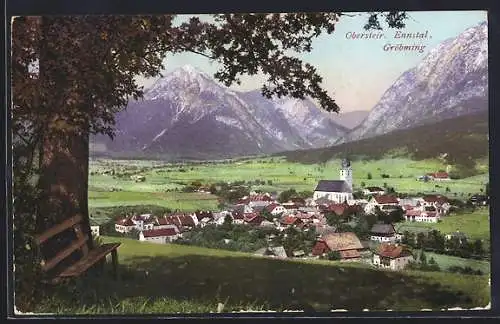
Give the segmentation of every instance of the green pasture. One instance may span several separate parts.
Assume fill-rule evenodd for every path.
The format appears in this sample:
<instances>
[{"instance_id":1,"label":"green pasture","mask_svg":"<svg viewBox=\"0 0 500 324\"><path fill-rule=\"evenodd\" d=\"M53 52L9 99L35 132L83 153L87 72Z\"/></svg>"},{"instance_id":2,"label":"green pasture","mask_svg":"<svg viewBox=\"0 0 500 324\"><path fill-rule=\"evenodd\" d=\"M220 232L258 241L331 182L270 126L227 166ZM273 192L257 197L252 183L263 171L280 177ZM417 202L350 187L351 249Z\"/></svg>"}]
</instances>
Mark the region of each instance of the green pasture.
<instances>
[{"instance_id":1,"label":"green pasture","mask_svg":"<svg viewBox=\"0 0 500 324\"><path fill-rule=\"evenodd\" d=\"M470 267L474 270L481 270L483 274L489 274L491 270L491 265L488 261L469 259L453 256L429 252L425 252L427 259L434 258L437 263L442 271L446 271L449 267L453 266L466 267ZM413 251L417 253L417 250ZM414 254L418 256L418 253Z\"/></svg>"},{"instance_id":2,"label":"green pasture","mask_svg":"<svg viewBox=\"0 0 500 324\"><path fill-rule=\"evenodd\" d=\"M340 160L333 160L323 164L314 164L310 165L288 162L282 158L275 157L271 158L262 158L224 163L215 163L196 165L166 164L162 166L160 162L148 161L135 161L130 165L125 161L103 160L93 162L91 168L102 169L135 167L137 163L146 171L137 173L145 176L147 181L137 183L132 180L119 178L108 175L92 175L89 180L91 188L96 191L102 190L107 191L113 188L125 191L152 192L160 192L180 188L194 181L200 181L207 184L223 181L227 182L264 180L266 185L255 185L251 188L269 191L281 191L291 188L301 191L314 189L318 181L324 179L338 179ZM366 186L389 186L394 187L396 191L412 193L424 192L429 193L445 193L449 195L464 198L469 194L479 192L488 180L488 174L464 179L441 182L430 182L426 183L415 180L418 176L446 168L444 164L438 160L432 160L414 161L402 158L356 161L352 163L353 168L354 186L359 189L363 181ZM390 178L382 178L381 174L388 174ZM368 179L369 172L372 178Z\"/></svg>"},{"instance_id":3,"label":"green pasture","mask_svg":"<svg viewBox=\"0 0 500 324\"><path fill-rule=\"evenodd\" d=\"M85 278L76 283L76 292L62 293L40 303L36 312L55 312L61 314L150 314L216 312L218 303L224 304L223 312L271 310L278 311L303 309L307 311L329 311L335 309L358 311L365 309L383 311L387 310L416 311L424 308L436 310L453 307L469 308L488 305L490 298L487 276L460 275L449 273L412 271L394 272L375 269L363 265L324 261L320 262L290 261L258 257L248 254L169 244L163 245L122 238L103 237L105 242L122 241L119 251L121 277L117 282L107 276Z\"/></svg>"},{"instance_id":4,"label":"green pasture","mask_svg":"<svg viewBox=\"0 0 500 324\"><path fill-rule=\"evenodd\" d=\"M217 205L217 197L208 193L193 193L171 192L141 192L125 191L105 192L89 191L89 207L94 208L118 206L151 205L156 205L189 212L199 210L214 210Z\"/></svg>"},{"instance_id":5,"label":"green pasture","mask_svg":"<svg viewBox=\"0 0 500 324\"><path fill-rule=\"evenodd\" d=\"M466 234L470 239L481 239L489 241L490 237L489 208L481 208L472 213L456 214L452 214L441 218L441 222L435 223L405 222L397 223L395 226L397 231L400 232L408 231L413 232L428 231L435 229L444 234L452 233L458 230Z\"/></svg>"}]
</instances>

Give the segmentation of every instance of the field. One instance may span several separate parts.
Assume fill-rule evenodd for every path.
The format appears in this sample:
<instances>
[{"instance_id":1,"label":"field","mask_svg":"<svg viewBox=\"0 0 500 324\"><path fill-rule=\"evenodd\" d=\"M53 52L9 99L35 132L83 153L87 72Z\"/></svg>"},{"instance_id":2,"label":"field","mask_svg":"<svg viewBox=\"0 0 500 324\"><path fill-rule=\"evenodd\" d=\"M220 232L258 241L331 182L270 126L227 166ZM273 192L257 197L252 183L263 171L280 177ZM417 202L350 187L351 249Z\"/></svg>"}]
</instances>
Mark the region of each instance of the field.
<instances>
[{"instance_id":1,"label":"field","mask_svg":"<svg viewBox=\"0 0 500 324\"><path fill-rule=\"evenodd\" d=\"M481 208L472 213L466 214L454 214L443 217L441 222L433 224L431 223L399 223L395 225L397 231L401 232L406 231L414 232L425 231L435 229L445 234L457 231L458 230L465 233L470 239L483 239L489 241L490 235L489 210L486 208Z\"/></svg>"},{"instance_id":2,"label":"field","mask_svg":"<svg viewBox=\"0 0 500 324\"><path fill-rule=\"evenodd\" d=\"M482 274L487 274L491 272L491 266L490 262L486 261L477 260L471 259L467 259L454 256L433 253L431 252L425 252L427 259L434 258L437 263L444 272L447 269L452 266L466 267L470 267L474 270L481 270Z\"/></svg>"},{"instance_id":3,"label":"field","mask_svg":"<svg viewBox=\"0 0 500 324\"><path fill-rule=\"evenodd\" d=\"M74 293L44 301L39 306L36 312L79 313L105 314L110 313L139 313L216 312L218 303L223 303L225 312L245 310L273 310L277 311L303 309L307 311L329 311L333 309L345 309L358 312L364 308L372 310L419 310L424 308L437 310L453 307L471 308L488 304L490 295L487 276L473 276L444 273L428 273L415 271L395 272L371 269L366 265L324 261L284 261L253 256L248 254L176 245L157 245L129 239L103 237L105 242L121 240L122 244L119 250L121 279L118 283L107 277L84 279L76 285L86 293Z\"/></svg>"},{"instance_id":4,"label":"field","mask_svg":"<svg viewBox=\"0 0 500 324\"><path fill-rule=\"evenodd\" d=\"M151 161L132 161L137 165L132 165L130 161L95 160L90 162L92 174L89 179L89 207L100 207L127 204L148 204L152 203L173 208L182 208L188 210L214 207L215 197L208 195L195 195L184 193L173 193L174 189L179 189L194 181L206 183L263 180L267 185L252 185L252 189L278 192L292 188L298 191L313 191L318 181L322 179L338 179L340 160L333 160L323 164L304 164L288 162L282 158L270 157L220 163L208 163L196 165L167 164ZM465 198L470 194L479 192L488 181L488 173L468 178L440 183L415 181L417 176L447 168L438 160L413 161L409 159L398 158L371 161L356 161L352 163L355 190L360 188L362 182L367 186L393 186L396 191L412 193L441 193L452 197ZM146 176L146 181L137 183L127 178L120 178L109 175L101 175L102 170L119 169L127 170L136 166L135 173ZM382 178L381 174L388 174L390 178ZM149 193L163 193L160 195L153 195ZM111 192L112 189L121 191Z\"/></svg>"}]
</instances>

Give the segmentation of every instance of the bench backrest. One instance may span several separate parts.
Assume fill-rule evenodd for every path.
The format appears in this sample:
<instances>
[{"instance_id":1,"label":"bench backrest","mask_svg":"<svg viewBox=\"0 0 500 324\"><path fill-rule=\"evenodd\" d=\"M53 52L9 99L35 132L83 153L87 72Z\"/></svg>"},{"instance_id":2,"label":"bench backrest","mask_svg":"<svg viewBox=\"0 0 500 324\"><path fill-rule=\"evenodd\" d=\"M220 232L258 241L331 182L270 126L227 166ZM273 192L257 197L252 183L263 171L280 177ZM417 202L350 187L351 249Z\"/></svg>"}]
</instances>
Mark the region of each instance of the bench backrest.
<instances>
[{"instance_id":1,"label":"bench backrest","mask_svg":"<svg viewBox=\"0 0 500 324\"><path fill-rule=\"evenodd\" d=\"M67 230L72 229L76 235L75 239L71 241L70 245L63 248L57 252L57 254L48 260L45 259L45 256L41 255L42 259L41 266L42 271L46 272L52 269L69 256L73 254L75 251L80 249L84 258L88 253L88 247L89 235L84 234L82 225L83 217L78 214L47 230L41 234L35 237L35 242L39 248L39 251L41 245L47 242L55 236Z\"/></svg>"}]
</instances>

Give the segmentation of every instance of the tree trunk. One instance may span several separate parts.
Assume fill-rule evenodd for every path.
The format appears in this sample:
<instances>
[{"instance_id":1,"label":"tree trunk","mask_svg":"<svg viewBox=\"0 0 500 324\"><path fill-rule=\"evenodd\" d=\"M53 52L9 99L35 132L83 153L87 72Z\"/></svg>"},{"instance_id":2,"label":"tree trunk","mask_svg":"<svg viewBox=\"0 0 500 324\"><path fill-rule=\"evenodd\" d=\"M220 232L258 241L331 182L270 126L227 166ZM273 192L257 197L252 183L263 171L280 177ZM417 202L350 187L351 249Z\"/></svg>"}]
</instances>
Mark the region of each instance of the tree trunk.
<instances>
[{"instance_id":1,"label":"tree trunk","mask_svg":"<svg viewBox=\"0 0 500 324\"><path fill-rule=\"evenodd\" d=\"M42 36L40 45L39 76L42 98L40 109L42 116L42 124L39 166L40 164L38 187L40 191L40 199L38 205L36 228L38 234L59 223L78 214L83 215L83 232L91 237L88 209L87 193L88 188L89 127L82 126L81 120L75 120L71 118L71 110L87 109L86 103L80 100L75 92L72 104L64 97L64 90L68 82L65 78L67 68L58 61L59 53L57 47L57 35L52 29L53 19L49 17L41 17L41 30ZM58 235L54 242L48 243L42 251L49 258L66 247L69 242L75 239L75 233L71 230ZM92 240L88 239L88 244L92 249Z\"/></svg>"},{"instance_id":2,"label":"tree trunk","mask_svg":"<svg viewBox=\"0 0 500 324\"><path fill-rule=\"evenodd\" d=\"M84 221L83 228L85 233L91 237L88 209L88 172L89 138L88 133L84 135L73 131L68 132L44 134L42 142L43 154L41 161L39 184L41 195L37 225L37 229L39 233L77 214L82 214ZM62 235L61 239L64 241L74 239L73 233L70 232L66 235ZM54 252L63 248L58 243L51 248L47 247ZM89 239L89 248L92 248L92 240ZM68 129L72 127L68 124Z\"/></svg>"}]
</instances>

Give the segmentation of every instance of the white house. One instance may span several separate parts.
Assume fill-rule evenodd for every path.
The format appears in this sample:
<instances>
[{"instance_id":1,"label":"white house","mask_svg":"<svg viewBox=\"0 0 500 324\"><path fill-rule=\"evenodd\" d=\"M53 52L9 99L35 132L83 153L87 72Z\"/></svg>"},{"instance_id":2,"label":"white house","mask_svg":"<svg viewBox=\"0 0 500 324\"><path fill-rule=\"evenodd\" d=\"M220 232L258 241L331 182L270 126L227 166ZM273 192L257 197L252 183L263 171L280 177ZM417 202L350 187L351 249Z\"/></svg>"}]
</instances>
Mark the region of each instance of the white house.
<instances>
[{"instance_id":1,"label":"white house","mask_svg":"<svg viewBox=\"0 0 500 324\"><path fill-rule=\"evenodd\" d=\"M366 195L383 195L385 194L385 190L383 188L377 187L367 187L363 189L363 194Z\"/></svg>"},{"instance_id":2,"label":"white house","mask_svg":"<svg viewBox=\"0 0 500 324\"><path fill-rule=\"evenodd\" d=\"M408 222L418 222L435 223L439 222L440 218L440 216L436 210L436 208L432 206L424 206L420 208L417 208L405 211L405 220Z\"/></svg>"},{"instance_id":3,"label":"white house","mask_svg":"<svg viewBox=\"0 0 500 324\"><path fill-rule=\"evenodd\" d=\"M320 180L316 187L313 195L313 199L316 200L323 198L331 201L335 203L342 203L349 200L353 200L353 195L352 193L353 187L352 167L351 169L350 160L344 159L341 166L340 173L340 180Z\"/></svg>"},{"instance_id":4,"label":"white house","mask_svg":"<svg viewBox=\"0 0 500 324\"><path fill-rule=\"evenodd\" d=\"M440 195L426 195L419 199L419 202L424 206L433 206L435 207L437 212L441 215L445 215L449 212L451 205L449 202L447 197Z\"/></svg>"},{"instance_id":5,"label":"white house","mask_svg":"<svg viewBox=\"0 0 500 324\"><path fill-rule=\"evenodd\" d=\"M98 237L100 234L100 227L98 226L90 226L92 235L94 237Z\"/></svg>"},{"instance_id":6,"label":"white house","mask_svg":"<svg viewBox=\"0 0 500 324\"><path fill-rule=\"evenodd\" d=\"M131 231L136 228L136 224L129 218L123 218L125 219L118 220L115 224L115 231L121 233L127 233Z\"/></svg>"},{"instance_id":7,"label":"white house","mask_svg":"<svg viewBox=\"0 0 500 324\"><path fill-rule=\"evenodd\" d=\"M411 262L415 260L410 250L403 246L404 245L386 243L382 243L377 250L373 255L373 265L377 267L382 268L394 270L402 270Z\"/></svg>"},{"instance_id":8,"label":"white house","mask_svg":"<svg viewBox=\"0 0 500 324\"><path fill-rule=\"evenodd\" d=\"M365 208L365 212L367 213L371 213L375 211L375 210L377 206L380 210L384 210L395 208L399 206L399 201L396 196L390 195L375 195L369 200L368 204L366 204Z\"/></svg>"},{"instance_id":9,"label":"white house","mask_svg":"<svg viewBox=\"0 0 500 324\"><path fill-rule=\"evenodd\" d=\"M163 244L174 241L181 235L172 228L163 228L161 229L156 229L144 231L141 231L139 235L139 241L144 241Z\"/></svg>"},{"instance_id":10,"label":"white house","mask_svg":"<svg viewBox=\"0 0 500 324\"><path fill-rule=\"evenodd\" d=\"M370 232L371 232L370 240L380 242L390 242L394 243L396 240L396 231L393 225L391 224L374 224Z\"/></svg>"},{"instance_id":11,"label":"white house","mask_svg":"<svg viewBox=\"0 0 500 324\"><path fill-rule=\"evenodd\" d=\"M285 207L284 207L281 205L273 203L273 204L268 205L265 209L269 212L274 216L276 216L285 213L286 211Z\"/></svg>"}]
</instances>

